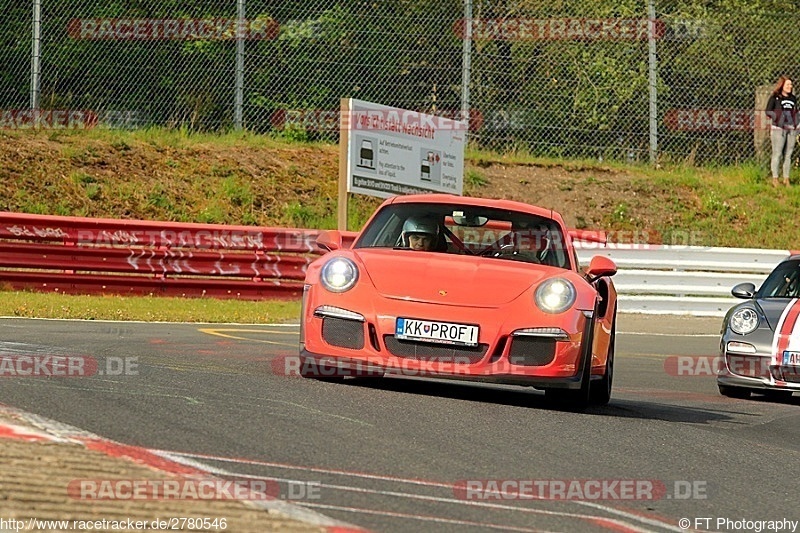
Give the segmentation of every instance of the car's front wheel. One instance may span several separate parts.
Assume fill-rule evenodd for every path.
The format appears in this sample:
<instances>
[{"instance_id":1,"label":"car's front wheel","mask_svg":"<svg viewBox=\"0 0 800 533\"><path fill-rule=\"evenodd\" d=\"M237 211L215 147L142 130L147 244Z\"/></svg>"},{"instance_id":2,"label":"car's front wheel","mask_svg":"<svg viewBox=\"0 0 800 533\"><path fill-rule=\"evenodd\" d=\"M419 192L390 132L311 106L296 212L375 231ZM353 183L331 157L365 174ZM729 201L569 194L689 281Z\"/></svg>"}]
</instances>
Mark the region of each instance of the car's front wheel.
<instances>
[{"instance_id":1,"label":"car's front wheel","mask_svg":"<svg viewBox=\"0 0 800 533\"><path fill-rule=\"evenodd\" d=\"M746 388L730 386L722 385L718 385L718 388L721 395L732 398L742 399L746 399L750 398L751 394L751 390Z\"/></svg>"},{"instance_id":2,"label":"car's front wheel","mask_svg":"<svg viewBox=\"0 0 800 533\"><path fill-rule=\"evenodd\" d=\"M604 376L599 380L592 383L590 389L590 404L596 406L603 406L609 403L611 396L613 381L615 342L615 334L616 320L614 320L609 341L609 345Z\"/></svg>"},{"instance_id":3,"label":"car's front wheel","mask_svg":"<svg viewBox=\"0 0 800 533\"><path fill-rule=\"evenodd\" d=\"M547 403L554 407L562 407L570 409L585 409L589 404L589 394L585 387L575 390L559 389L545 389L545 399Z\"/></svg>"},{"instance_id":4,"label":"car's front wheel","mask_svg":"<svg viewBox=\"0 0 800 533\"><path fill-rule=\"evenodd\" d=\"M569 389L553 388L545 389L545 401L555 407L565 407L571 409L583 410L591 404L591 387L590 389L592 356L591 349L593 342L593 327L588 327L589 332L588 337L584 339L583 343L584 349L581 374L581 383L579 389Z\"/></svg>"},{"instance_id":5,"label":"car's front wheel","mask_svg":"<svg viewBox=\"0 0 800 533\"><path fill-rule=\"evenodd\" d=\"M583 410L591 404L591 387L590 383L591 375L591 353L589 353L588 360L584 362L582 373L580 389L569 389L551 388L545 390L545 400L554 407L564 407L571 409Z\"/></svg>"},{"instance_id":6,"label":"car's front wheel","mask_svg":"<svg viewBox=\"0 0 800 533\"><path fill-rule=\"evenodd\" d=\"M340 370L336 364L328 364L312 359L304 359L298 372L303 378L329 382L338 382L344 380L344 373Z\"/></svg>"}]
</instances>

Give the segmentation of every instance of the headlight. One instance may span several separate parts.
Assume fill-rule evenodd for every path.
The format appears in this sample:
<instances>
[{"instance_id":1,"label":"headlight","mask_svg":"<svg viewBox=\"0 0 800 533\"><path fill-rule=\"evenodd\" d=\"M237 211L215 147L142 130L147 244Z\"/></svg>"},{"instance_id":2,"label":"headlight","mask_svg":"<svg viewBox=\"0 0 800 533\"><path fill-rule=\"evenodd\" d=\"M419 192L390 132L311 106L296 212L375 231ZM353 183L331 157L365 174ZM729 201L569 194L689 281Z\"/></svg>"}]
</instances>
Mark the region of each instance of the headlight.
<instances>
[{"instance_id":1,"label":"headlight","mask_svg":"<svg viewBox=\"0 0 800 533\"><path fill-rule=\"evenodd\" d=\"M731 330L737 334L744 335L751 333L759 326L759 318L757 313L753 308L745 307L734 312L729 322Z\"/></svg>"},{"instance_id":2,"label":"headlight","mask_svg":"<svg viewBox=\"0 0 800 533\"><path fill-rule=\"evenodd\" d=\"M535 293L535 303L542 311L555 314L563 312L572 306L576 298L576 291L572 283L566 279L560 278L554 278L543 283L538 287Z\"/></svg>"},{"instance_id":3,"label":"headlight","mask_svg":"<svg viewBox=\"0 0 800 533\"><path fill-rule=\"evenodd\" d=\"M358 279L358 268L352 260L342 257L338 257L330 260L322 267L320 280L323 286L330 291L339 293L344 292L352 288Z\"/></svg>"}]
</instances>

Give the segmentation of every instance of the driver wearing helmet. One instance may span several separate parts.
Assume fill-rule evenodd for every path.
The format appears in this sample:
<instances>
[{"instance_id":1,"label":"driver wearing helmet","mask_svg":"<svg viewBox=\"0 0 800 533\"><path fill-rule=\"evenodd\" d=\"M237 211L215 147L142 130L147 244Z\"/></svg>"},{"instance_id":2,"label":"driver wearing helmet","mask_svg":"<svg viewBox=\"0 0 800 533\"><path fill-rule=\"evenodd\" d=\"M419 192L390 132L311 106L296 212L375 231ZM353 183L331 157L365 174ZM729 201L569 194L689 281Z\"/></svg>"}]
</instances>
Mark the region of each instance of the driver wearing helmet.
<instances>
[{"instance_id":1,"label":"driver wearing helmet","mask_svg":"<svg viewBox=\"0 0 800 533\"><path fill-rule=\"evenodd\" d=\"M522 220L514 222L512 227L513 241L519 251L533 255L538 263L548 264L548 257L552 252L552 240L550 230L546 224L541 223L537 223L531 220Z\"/></svg>"},{"instance_id":2,"label":"driver wearing helmet","mask_svg":"<svg viewBox=\"0 0 800 533\"><path fill-rule=\"evenodd\" d=\"M402 245L417 251L431 251L435 250L439 239L439 224L434 220L429 218L416 216L410 216L404 223L401 235Z\"/></svg>"}]
</instances>

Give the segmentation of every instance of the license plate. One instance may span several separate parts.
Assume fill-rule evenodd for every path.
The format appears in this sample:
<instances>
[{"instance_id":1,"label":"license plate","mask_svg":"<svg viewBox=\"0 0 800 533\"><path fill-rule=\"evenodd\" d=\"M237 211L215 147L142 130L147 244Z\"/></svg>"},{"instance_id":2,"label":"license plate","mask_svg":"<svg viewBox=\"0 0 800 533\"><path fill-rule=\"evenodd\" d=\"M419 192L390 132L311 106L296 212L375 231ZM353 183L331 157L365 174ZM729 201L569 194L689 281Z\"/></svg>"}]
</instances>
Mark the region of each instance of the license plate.
<instances>
[{"instance_id":1,"label":"license plate","mask_svg":"<svg viewBox=\"0 0 800 533\"><path fill-rule=\"evenodd\" d=\"M471 346L478 346L478 340L479 326L435 321L430 321L406 318L397 318L395 334L396 338L408 340L422 340L432 342Z\"/></svg>"},{"instance_id":2,"label":"license plate","mask_svg":"<svg viewBox=\"0 0 800 533\"><path fill-rule=\"evenodd\" d=\"M784 351L783 354L783 363L782 361L783 366L800 366L800 352L796 352Z\"/></svg>"}]
</instances>

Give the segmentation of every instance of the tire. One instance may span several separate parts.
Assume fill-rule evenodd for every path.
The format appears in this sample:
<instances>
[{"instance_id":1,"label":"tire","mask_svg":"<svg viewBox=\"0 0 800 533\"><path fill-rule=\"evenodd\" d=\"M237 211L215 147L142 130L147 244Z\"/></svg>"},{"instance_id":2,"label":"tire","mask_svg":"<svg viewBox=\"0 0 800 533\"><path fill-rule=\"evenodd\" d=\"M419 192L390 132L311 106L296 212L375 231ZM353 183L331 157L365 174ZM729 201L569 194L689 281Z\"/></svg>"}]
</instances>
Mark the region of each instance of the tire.
<instances>
[{"instance_id":1,"label":"tire","mask_svg":"<svg viewBox=\"0 0 800 533\"><path fill-rule=\"evenodd\" d=\"M615 347L615 340L616 318L614 320L611 331L609 347L607 357L605 372L604 376L599 380L592 383L590 389L590 395L589 404L595 406L603 406L608 404L611 398L613 382L614 361Z\"/></svg>"},{"instance_id":2,"label":"tire","mask_svg":"<svg viewBox=\"0 0 800 533\"><path fill-rule=\"evenodd\" d=\"M304 361L299 371L301 376L306 379L311 379L324 382L340 382L344 380L344 376L334 367L318 363L308 364Z\"/></svg>"},{"instance_id":3,"label":"tire","mask_svg":"<svg viewBox=\"0 0 800 533\"><path fill-rule=\"evenodd\" d=\"M340 383L348 379L352 381L367 382L370 380L378 380L384 377L385 373L382 369L370 370L355 372L328 365L321 364L314 366L308 366L304 365L299 372L302 377L308 379L312 379L323 382Z\"/></svg>"},{"instance_id":4,"label":"tire","mask_svg":"<svg viewBox=\"0 0 800 533\"><path fill-rule=\"evenodd\" d=\"M577 410L585 410L589 405L589 389L583 386L579 389L545 389L545 400L551 407L562 408Z\"/></svg>"},{"instance_id":5,"label":"tire","mask_svg":"<svg viewBox=\"0 0 800 533\"><path fill-rule=\"evenodd\" d=\"M746 399L750 398L751 394L751 390L746 388L730 386L722 385L718 385L718 388L721 395L732 398L742 399Z\"/></svg>"},{"instance_id":6,"label":"tire","mask_svg":"<svg viewBox=\"0 0 800 533\"><path fill-rule=\"evenodd\" d=\"M322 382L336 383L340 383L344 381L344 377L330 376L321 376L314 374L309 374L301 373L301 376L305 379L309 379Z\"/></svg>"},{"instance_id":7,"label":"tire","mask_svg":"<svg viewBox=\"0 0 800 533\"><path fill-rule=\"evenodd\" d=\"M351 376L345 381L359 384L368 385L372 383L378 382L383 380L385 376L385 372L382 370L370 370Z\"/></svg>"},{"instance_id":8,"label":"tire","mask_svg":"<svg viewBox=\"0 0 800 533\"><path fill-rule=\"evenodd\" d=\"M581 385L579 389L545 389L545 400L554 407L564 407L577 410L582 410L588 407L591 403L590 390L592 350L594 324L592 323L589 328L588 338L584 341L588 344L587 353L583 355L584 359L581 377Z\"/></svg>"}]
</instances>

